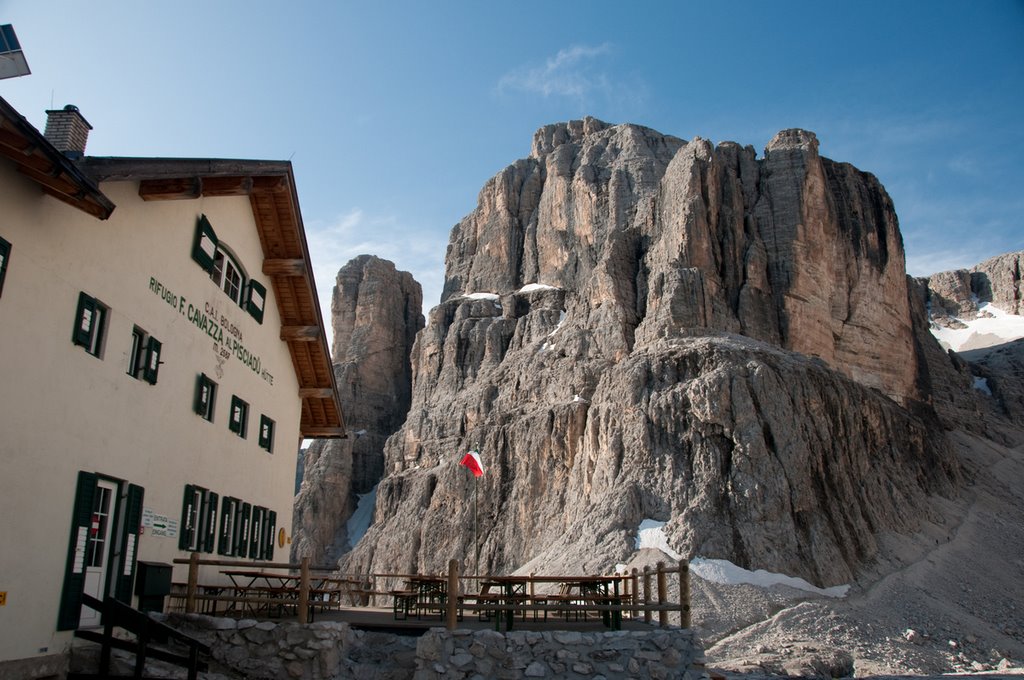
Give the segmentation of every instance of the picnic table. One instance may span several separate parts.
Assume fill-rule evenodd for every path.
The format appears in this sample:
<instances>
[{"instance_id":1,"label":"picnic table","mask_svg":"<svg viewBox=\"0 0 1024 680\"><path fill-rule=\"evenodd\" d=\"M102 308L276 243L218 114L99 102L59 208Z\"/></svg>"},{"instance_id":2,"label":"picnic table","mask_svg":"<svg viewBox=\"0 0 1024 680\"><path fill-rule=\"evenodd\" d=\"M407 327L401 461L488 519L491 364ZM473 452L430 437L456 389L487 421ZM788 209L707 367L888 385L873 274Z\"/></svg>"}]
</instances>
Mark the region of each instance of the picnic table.
<instances>
[{"instance_id":1,"label":"picnic table","mask_svg":"<svg viewBox=\"0 0 1024 680\"><path fill-rule=\"evenodd\" d=\"M621 628L622 619L621 606L623 602L619 586L622 576L491 576L481 581L481 591L476 597L478 610L483 617L494 613L497 627L504 621L506 630L511 630L517 613L525 620L527 610L533 611L535 620L541 611L546 621L548 611L561 612L567 621L571 614L586 616L590 608L599 613L605 626L616 630ZM557 586L557 593L534 593L536 584L552 584Z\"/></svg>"},{"instance_id":2,"label":"picnic table","mask_svg":"<svg viewBox=\"0 0 1024 680\"><path fill-rule=\"evenodd\" d=\"M276 603L280 614L285 607L297 607L298 603L301 577L297 574L251 570L224 570L220 572L229 578L236 600L228 605L228 612L234 610L237 602L242 602L249 612L256 614L264 610L269 616L272 605ZM356 604L356 599L360 596L362 583L358 580L328 576L315 576L310 578L309 602L310 614L318 607L322 609L340 607L342 595L347 595L350 604Z\"/></svg>"}]
</instances>

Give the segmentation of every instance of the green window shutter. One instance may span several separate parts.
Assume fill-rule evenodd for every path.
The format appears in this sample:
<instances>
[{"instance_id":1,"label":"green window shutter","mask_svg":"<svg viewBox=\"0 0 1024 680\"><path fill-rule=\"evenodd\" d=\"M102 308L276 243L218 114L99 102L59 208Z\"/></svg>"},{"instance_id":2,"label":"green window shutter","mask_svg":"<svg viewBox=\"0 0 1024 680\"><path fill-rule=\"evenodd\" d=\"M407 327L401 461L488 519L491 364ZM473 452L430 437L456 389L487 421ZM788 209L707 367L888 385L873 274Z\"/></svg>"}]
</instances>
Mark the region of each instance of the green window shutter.
<instances>
[{"instance_id":1,"label":"green window shutter","mask_svg":"<svg viewBox=\"0 0 1024 680\"><path fill-rule=\"evenodd\" d=\"M218 243L218 240L212 226L205 215L200 215L197 222L192 253L192 257L207 273L213 270Z\"/></svg>"},{"instance_id":2,"label":"green window shutter","mask_svg":"<svg viewBox=\"0 0 1024 680\"><path fill-rule=\"evenodd\" d=\"M208 496L208 502L206 507L207 519L205 525L206 531L203 542L203 550L208 553L213 553L216 534L217 507L219 498L218 494L209 491Z\"/></svg>"},{"instance_id":3,"label":"green window shutter","mask_svg":"<svg viewBox=\"0 0 1024 680\"><path fill-rule=\"evenodd\" d=\"M239 525L236 532L237 539L235 553L237 557L245 557L248 553L248 544L252 506L248 503L242 502L242 509L240 517L236 518L236 523Z\"/></svg>"},{"instance_id":4,"label":"green window shutter","mask_svg":"<svg viewBox=\"0 0 1024 680\"><path fill-rule=\"evenodd\" d=\"M0 295L2 295L3 287L9 259L11 250L11 244L0 236Z\"/></svg>"},{"instance_id":5,"label":"green window shutter","mask_svg":"<svg viewBox=\"0 0 1024 680\"><path fill-rule=\"evenodd\" d=\"M132 587L136 571L139 533L141 523L144 494L144 488L130 483L127 491L125 517L124 523L121 529L121 552L116 566L118 570L116 574L115 599L130 604L132 596Z\"/></svg>"},{"instance_id":6,"label":"green window shutter","mask_svg":"<svg viewBox=\"0 0 1024 680\"><path fill-rule=\"evenodd\" d=\"M96 307L96 300L84 292L80 292L73 335L73 343L87 348L91 347L93 335L96 331L97 318Z\"/></svg>"},{"instance_id":7,"label":"green window shutter","mask_svg":"<svg viewBox=\"0 0 1024 680\"><path fill-rule=\"evenodd\" d=\"M276 511L269 511L265 524L266 529L265 533L266 539L264 546L264 559L269 560L273 560L274 554L276 527Z\"/></svg>"},{"instance_id":8,"label":"green window shutter","mask_svg":"<svg viewBox=\"0 0 1024 680\"><path fill-rule=\"evenodd\" d=\"M58 615L57 630L71 630L78 627L82 605L82 596L85 579L85 554L97 483L97 474L80 471L77 478L77 485L72 517L71 529L65 575Z\"/></svg>"},{"instance_id":9,"label":"green window shutter","mask_svg":"<svg viewBox=\"0 0 1024 680\"><path fill-rule=\"evenodd\" d=\"M159 369L162 346L161 342L150 336L148 340L146 352L146 362L143 371L143 379L152 384L156 384Z\"/></svg>"},{"instance_id":10,"label":"green window shutter","mask_svg":"<svg viewBox=\"0 0 1024 680\"><path fill-rule=\"evenodd\" d=\"M249 547L249 557L253 559L258 559L261 557L260 550L260 540L262 537L262 529L265 509L259 506L253 507Z\"/></svg>"},{"instance_id":11,"label":"green window shutter","mask_svg":"<svg viewBox=\"0 0 1024 680\"><path fill-rule=\"evenodd\" d=\"M211 396L208 381L209 380L205 374L200 374L197 378L196 387L193 406L194 412L200 415L205 416L208 411L209 402Z\"/></svg>"},{"instance_id":12,"label":"green window shutter","mask_svg":"<svg viewBox=\"0 0 1024 680\"><path fill-rule=\"evenodd\" d=\"M269 452L272 452L274 427L274 421L266 416L261 414L259 434L259 446Z\"/></svg>"},{"instance_id":13,"label":"green window shutter","mask_svg":"<svg viewBox=\"0 0 1024 680\"><path fill-rule=\"evenodd\" d=\"M246 308L249 313L258 323L262 324L266 302L266 288L262 284L252 279L247 286Z\"/></svg>"},{"instance_id":14,"label":"green window shutter","mask_svg":"<svg viewBox=\"0 0 1024 680\"><path fill-rule=\"evenodd\" d=\"M179 538L179 549L188 551L192 543L195 530L193 519L195 489L194 485L189 484L185 486L181 519L179 525L180 529Z\"/></svg>"},{"instance_id":15,"label":"green window shutter","mask_svg":"<svg viewBox=\"0 0 1024 680\"><path fill-rule=\"evenodd\" d=\"M234 515L235 499L228 497L224 497L222 501L220 527L218 546L218 555L232 555L232 542L231 521Z\"/></svg>"}]
</instances>

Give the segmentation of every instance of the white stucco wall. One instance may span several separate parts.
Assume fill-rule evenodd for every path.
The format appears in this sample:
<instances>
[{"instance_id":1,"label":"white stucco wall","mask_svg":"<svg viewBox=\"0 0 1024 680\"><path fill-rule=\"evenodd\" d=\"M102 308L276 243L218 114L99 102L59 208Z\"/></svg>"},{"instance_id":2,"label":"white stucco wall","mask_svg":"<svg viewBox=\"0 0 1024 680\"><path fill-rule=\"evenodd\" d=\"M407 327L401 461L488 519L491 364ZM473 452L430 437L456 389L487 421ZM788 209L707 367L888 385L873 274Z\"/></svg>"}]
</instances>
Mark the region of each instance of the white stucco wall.
<instances>
[{"instance_id":1,"label":"white stucco wall","mask_svg":"<svg viewBox=\"0 0 1024 680\"><path fill-rule=\"evenodd\" d=\"M99 221L46 195L5 160L0 162L0 235L13 245L0 303L0 477L5 485L0 497L0 590L8 595L0 611L0 661L62 651L71 637L55 630L66 560L77 472L83 470L111 476L145 487L144 508L180 522L184 485L193 484L277 511L277 526L290 531L300 408L297 380L286 344L279 339L280 320L270 280L261 273L263 256L247 197L143 202L135 182L106 183L100 187L118 207L109 220ZM268 287L263 325L227 298L191 258L196 218L206 213L220 240L232 249L247 272ZM213 340L188 319L190 305L207 312L213 309L239 330L242 344L260 359L261 368L272 375L272 383L233 355L222 358ZM91 356L71 340L80 290L95 297L111 309L102 359ZM154 386L127 374L134 326L139 326L164 344L158 382ZM178 538L157 536L147 529L138 542L138 559L165 562L188 555L178 549ZM192 412L196 378L202 371L218 383L214 423ZM249 402L248 434L244 440L227 428L232 393ZM258 447L260 414L277 421L273 454ZM173 293L173 306L151 289L151 277ZM287 561L288 547L276 546L274 561ZM175 567L174 581L185 581L185 567ZM210 567L203 580L213 580L217 569Z\"/></svg>"}]
</instances>

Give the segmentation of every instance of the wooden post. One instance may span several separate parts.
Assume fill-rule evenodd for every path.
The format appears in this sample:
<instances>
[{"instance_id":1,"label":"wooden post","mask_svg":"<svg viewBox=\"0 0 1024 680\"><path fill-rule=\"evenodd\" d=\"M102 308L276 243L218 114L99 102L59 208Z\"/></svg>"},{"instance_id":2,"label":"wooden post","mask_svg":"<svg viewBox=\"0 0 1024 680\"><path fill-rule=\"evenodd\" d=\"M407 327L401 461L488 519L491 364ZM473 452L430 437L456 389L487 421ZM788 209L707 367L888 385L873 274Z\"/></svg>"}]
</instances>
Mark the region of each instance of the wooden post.
<instances>
[{"instance_id":1,"label":"wooden post","mask_svg":"<svg viewBox=\"0 0 1024 680\"><path fill-rule=\"evenodd\" d=\"M679 578L680 600L681 627L686 628L691 628L691 603L689 565L687 560L682 560L679 564Z\"/></svg>"},{"instance_id":2,"label":"wooden post","mask_svg":"<svg viewBox=\"0 0 1024 680\"><path fill-rule=\"evenodd\" d=\"M650 609L646 606L651 603L651 593L652 589L651 578L651 574L649 565L645 565L643 571L644 597L643 595L644 611L644 619L645 623L651 623L652 617Z\"/></svg>"},{"instance_id":3,"label":"wooden post","mask_svg":"<svg viewBox=\"0 0 1024 680\"><path fill-rule=\"evenodd\" d=\"M374 572L371 576L371 587L370 602L370 606L376 606L376 593L378 589L377 586L377 576Z\"/></svg>"},{"instance_id":4,"label":"wooden post","mask_svg":"<svg viewBox=\"0 0 1024 680\"><path fill-rule=\"evenodd\" d=\"M529 584L529 592L530 602L534 604L535 594L535 584L533 580L537 572L531 572L529 576L530 579Z\"/></svg>"},{"instance_id":5,"label":"wooden post","mask_svg":"<svg viewBox=\"0 0 1024 680\"><path fill-rule=\"evenodd\" d=\"M448 579L446 598L446 626L449 631L454 631L457 626L458 596L459 570L457 560L453 559L449 561Z\"/></svg>"},{"instance_id":6,"label":"wooden post","mask_svg":"<svg viewBox=\"0 0 1024 680\"><path fill-rule=\"evenodd\" d=\"M632 596L633 611L632 618L635 619L639 618L639 605L641 601L639 590L638 570L634 567L631 572Z\"/></svg>"},{"instance_id":7,"label":"wooden post","mask_svg":"<svg viewBox=\"0 0 1024 680\"><path fill-rule=\"evenodd\" d=\"M200 556L198 552L192 552L189 559L188 580L187 584L185 608L185 613L196 613L196 599L198 582L199 560Z\"/></svg>"},{"instance_id":8,"label":"wooden post","mask_svg":"<svg viewBox=\"0 0 1024 680\"><path fill-rule=\"evenodd\" d=\"M657 576L658 602L659 606L666 604L667 598L667 589L666 572L664 562L658 562L657 567ZM668 627L668 611L664 609L659 609L659 625L662 627Z\"/></svg>"},{"instance_id":9,"label":"wooden post","mask_svg":"<svg viewBox=\"0 0 1024 680\"><path fill-rule=\"evenodd\" d=\"M298 624L306 624L308 621L310 589L310 581L309 556L302 557L300 572L300 581L298 611Z\"/></svg>"}]
</instances>

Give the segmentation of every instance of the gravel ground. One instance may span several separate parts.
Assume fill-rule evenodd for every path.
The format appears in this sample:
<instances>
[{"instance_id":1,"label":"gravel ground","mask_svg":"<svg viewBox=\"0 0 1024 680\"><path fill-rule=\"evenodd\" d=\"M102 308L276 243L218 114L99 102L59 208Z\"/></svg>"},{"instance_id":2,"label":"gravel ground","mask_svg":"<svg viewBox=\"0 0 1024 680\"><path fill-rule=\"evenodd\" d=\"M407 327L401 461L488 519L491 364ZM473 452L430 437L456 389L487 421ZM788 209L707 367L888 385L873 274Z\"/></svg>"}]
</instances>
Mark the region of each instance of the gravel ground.
<instances>
[{"instance_id":1,"label":"gravel ground","mask_svg":"<svg viewBox=\"0 0 1024 680\"><path fill-rule=\"evenodd\" d=\"M882 536L882 554L843 599L826 598L783 586L722 585L692 576L693 623L706 644L709 667L719 676L749 679L773 675L893 677L957 674L1021 677L1024 670L1024 444L1011 449L958 431L951 435L961 452L969 482L957 499L934 498L934 510L915 536ZM628 567L669 561L661 551L639 551ZM670 597L677 597L678 586L670 581Z\"/></svg>"}]
</instances>

